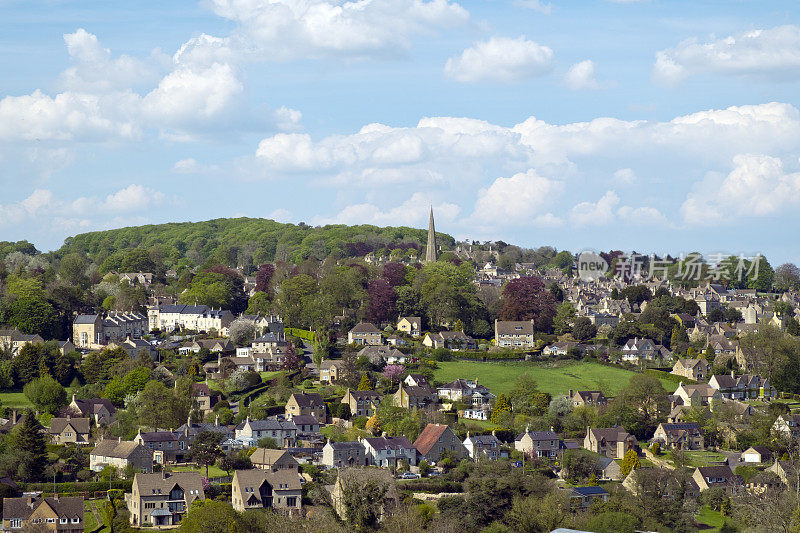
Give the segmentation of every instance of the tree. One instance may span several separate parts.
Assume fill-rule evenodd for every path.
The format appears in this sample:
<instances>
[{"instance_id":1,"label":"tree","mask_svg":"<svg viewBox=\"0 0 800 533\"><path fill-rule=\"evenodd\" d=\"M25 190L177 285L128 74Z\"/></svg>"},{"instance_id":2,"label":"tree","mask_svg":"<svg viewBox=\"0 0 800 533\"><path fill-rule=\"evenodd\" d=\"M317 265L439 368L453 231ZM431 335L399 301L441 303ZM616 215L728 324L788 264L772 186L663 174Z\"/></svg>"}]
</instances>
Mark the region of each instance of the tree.
<instances>
[{"instance_id":1,"label":"tree","mask_svg":"<svg viewBox=\"0 0 800 533\"><path fill-rule=\"evenodd\" d=\"M394 383L398 382L406 371L405 366L401 365L386 365L381 373L383 377Z\"/></svg>"},{"instance_id":2,"label":"tree","mask_svg":"<svg viewBox=\"0 0 800 533\"><path fill-rule=\"evenodd\" d=\"M572 330L573 337L577 340L581 342L589 340L593 338L597 335L597 327L586 317L578 317L574 322Z\"/></svg>"},{"instance_id":3,"label":"tree","mask_svg":"<svg viewBox=\"0 0 800 533\"><path fill-rule=\"evenodd\" d=\"M796 290L800 287L800 269L795 264L789 263L784 263L776 268L775 271L774 282L776 289L783 291Z\"/></svg>"},{"instance_id":4,"label":"tree","mask_svg":"<svg viewBox=\"0 0 800 533\"><path fill-rule=\"evenodd\" d=\"M208 478L209 467L215 464L220 454L219 445L222 441L224 437L222 433L211 431L203 431L196 436L187 458L199 466L205 466L206 474L206 478Z\"/></svg>"},{"instance_id":5,"label":"tree","mask_svg":"<svg viewBox=\"0 0 800 533\"><path fill-rule=\"evenodd\" d=\"M231 450L218 459L217 464L229 477L232 471L253 469L253 465L251 460L244 451Z\"/></svg>"},{"instance_id":6,"label":"tree","mask_svg":"<svg viewBox=\"0 0 800 533\"><path fill-rule=\"evenodd\" d=\"M303 365L303 359L299 356L295 347L293 343L288 343L281 367L282 369L291 371L295 370L299 368Z\"/></svg>"},{"instance_id":7,"label":"tree","mask_svg":"<svg viewBox=\"0 0 800 533\"><path fill-rule=\"evenodd\" d=\"M390 262L385 264L384 265L382 271L382 278L388 282L392 287L396 287L405 283L406 268L403 264L395 262Z\"/></svg>"},{"instance_id":8,"label":"tree","mask_svg":"<svg viewBox=\"0 0 800 533\"><path fill-rule=\"evenodd\" d=\"M44 434L41 426L30 410L24 416L23 421L12 430L11 438L12 448L23 452L18 455L17 474L20 479L28 482L40 480L43 476L47 460L46 443Z\"/></svg>"},{"instance_id":9,"label":"tree","mask_svg":"<svg viewBox=\"0 0 800 533\"><path fill-rule=\"evenodd\" d=\"M588 478L597 471L597 457L588 450L580 449L572 449L565 452L563 458L563 466L570 480L574 482L580 482Z\"/></svg>"},{"instance_id":10,"label":"tree","mask_svg":"<svg viewBox=\"0 0 800 533\"><path fill-rule=\"evenodd\" d=\"M511 404L508 398L505 394L500 394L497 398L494 405L491 417L491 421L494 423L498 423L502 418L504 413L511 412L512 408Z\"/></svg>"},{"instance_id":11,"label":"tree","mask_svg":"<svg viewBox=\"0 0 800 533\"><path fill-rule=\"evenodd\" d=\"M556 315L553 322L554 332L557 336L572 332L572 324L576 314L574 307L570 302L563 302L558 306Z\"/></svg>"},{"instance_id":12,"label":"tree","mask_svg":"<svg viewBox=\"0 0 800 533\"><path fill-rule=\"evenodd\" d=\"M652 293L645 285L633 285L623 289L620 293L620 297L628 299L630 306L639 305L643 302L652 298Z\"/></svg>"},{"instance_id":13,"label":"tree","mask_svg":"<svg viewBox=\"0 0 800 533\"><path fill-rule=\"evenodd\" d=\"M137 411L141 425L153 428L176 427L175 422L176 422L173 410L175 405L175 400L172 391L159 381L149 381L143 390L138 393L137 398Z\"/></svg>"},{"instance_id":14,"label":"tree","mask_svg":"<svg viewBox=\"0 0 800 533\"><path fill-rule=\"evenodd\" d=\"M268 437L263 437L259 439L257 443L259 448L272 449L281 449L276 439L266 436Z\"/></svg>"},{"instance_id":15,"label":"tree","mask_svg":"<svg viewBox=\"0 0 800 533\"><path fill-rule=\"evenodd\" d=\"M389 319L394 313L394 302L396 299L396 294L394 289L389 282L383 279L370 280L367 287L367 291L369 298L369 303L367 309L367 318L370 322L374 322L379 324Z\"/></svg>"},{"instance_id":16,"label":"tree","mask_svg":"<svg viewBox=\"0 0 800 533\"><path fill-rule=\"evenodd\" d=\"M244 346L249 344L255 338L256 330L254 321L239 317L230 323L229 330L229 338L231 342L238 346Z\"/></svg>"},{"instance_id":17,"label":"tree","mask_svg":"<svg viewBox=\"0 0 800 533\"><path fill-rule=\"evenodd\" d=\"M256 276L256 282L255 291L268 294L270 286L270 282L275 272L275 265L270 263L266 263L259 266Z\"/></svg>"},{"instance_id":18,"label":"tree","mask_svg":"<svg viewBox=\"0 0 800 533\"><path fill-rule=\"evenodd\" d=\"M641 467L641 463L637 453L635 450L628 450L625 454L623 460L621 464L621 472L623 476L627 476L632 470L635 470Z\"/></svg>"},{"instance_id":19,"label":"tree","mask_svg":"<svg viewBox=\"0 0 800 533\"><path fill-rule=\"evenodd\" d=\"M53 415L57 414L60 409L67 404L67 397L65 389L49 375L45 375L26 384L23 390L24 394L39 411L48 413Z\"/></svg>"},{"instance_id":20,"label":"tree","mask_svg":"<svg viewBox=\"0 0 800 533\"><path fill-rule=\"evenodd\" d=\"M519 278L509 281L503 289L503 306L500 313L501 319L514 321L533 320L536 328L541 331L549 331L556 313L555 297L545 286L541 278L537 276Z\"/></svg>"},{"instance_id":21,"label":"tree","mask_svg":"<svg viewBox=\"0 0 800 533\"><path fill-rule=\"evenodd\" d=\"M367 391L372 390L372 384L366 372L362 376L357 389L359 391Z\"/></svg>"}]
</instances>

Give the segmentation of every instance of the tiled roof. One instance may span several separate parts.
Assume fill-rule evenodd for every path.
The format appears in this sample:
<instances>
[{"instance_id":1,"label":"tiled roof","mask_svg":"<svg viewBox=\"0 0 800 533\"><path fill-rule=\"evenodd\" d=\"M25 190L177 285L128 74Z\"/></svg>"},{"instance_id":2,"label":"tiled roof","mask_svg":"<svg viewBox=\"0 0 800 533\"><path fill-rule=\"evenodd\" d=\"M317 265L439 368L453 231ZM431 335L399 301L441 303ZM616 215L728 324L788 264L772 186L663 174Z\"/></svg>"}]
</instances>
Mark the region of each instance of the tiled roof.
<instances>
[{"instance_id":1,"label":"tiled roof","mask_svg":"<svg viewBox=\"0 0 800 533\"><path fill-rule=\"evenodd\" d=\"M416 447L422 455L427 455L441 436L442 436L450 426L438 424L428 424L419 436L414 443L414 447Z\"/></svg>"},{"instance_id":2,"label":"tiled roof","mask_svg":"<svg viewBox=\"0 0 800 533\"><path fill-rule=\"evenodd\" d=\"M83 497L74 497L46 498L25 496L18 498L4 498L3 507L3 517L5 521L13 518L27 520L39 506L45 503L53 509L59 517L70 518L79 518L83 523L84 511L84 501Z\"/></svg>"}]
</instances>

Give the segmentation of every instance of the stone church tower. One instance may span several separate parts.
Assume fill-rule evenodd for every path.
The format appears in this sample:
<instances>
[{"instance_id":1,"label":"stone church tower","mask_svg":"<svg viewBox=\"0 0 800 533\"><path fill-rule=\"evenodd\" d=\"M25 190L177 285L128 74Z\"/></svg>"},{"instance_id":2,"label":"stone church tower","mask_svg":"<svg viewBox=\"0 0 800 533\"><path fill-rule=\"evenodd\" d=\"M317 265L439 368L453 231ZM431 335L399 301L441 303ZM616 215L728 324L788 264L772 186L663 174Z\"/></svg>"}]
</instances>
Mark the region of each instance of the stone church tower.
<instances>
[{"instance_id":1,"label":"stone church tower","mask_svg":"<svg viewBox=\"0 0 800 533\"><path fill-rule=\"evenodd\" d=\"M432 208L431 206L430 214L425 259L425 263L436 262L437 258L436 236L435 234L434 217Z\"/></svg>"}]
</instances>

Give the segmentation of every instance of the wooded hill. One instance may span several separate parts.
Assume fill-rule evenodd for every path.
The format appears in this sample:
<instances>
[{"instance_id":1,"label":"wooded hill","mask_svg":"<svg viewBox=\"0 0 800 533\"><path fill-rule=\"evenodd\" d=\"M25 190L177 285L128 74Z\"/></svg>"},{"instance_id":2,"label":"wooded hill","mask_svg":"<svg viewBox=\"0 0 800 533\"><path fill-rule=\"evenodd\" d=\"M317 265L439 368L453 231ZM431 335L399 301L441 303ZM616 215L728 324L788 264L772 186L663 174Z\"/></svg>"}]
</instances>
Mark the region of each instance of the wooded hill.
<instances>
[{"instance_id":1,"label":"wooded hill","mask_svg":"<svg viewBox=\"0 0 800 533\"><path fill-rule=\"evenodd\" d=\"M57 255L62 256L73 252L84 253L104 270L119 269L125 270L123 262L126 252L138 248L157 253L167 267L178 267L184 261L195 265L211 261L223 264L256 265L277 260L283 260L298 263L310 257L322 259L331 254L340 257L359 257L371 252L387 254L394 250L395 257L424 250L427 237L427 230L405 227L380 227L369 225L346 226L342 225L311 226L304 224L279 223L272 220L253 218L237 218L193 222L158 224L85 233L67 239ZM455 241L451 235L437 233L437 243L445 248L452 247Z\"/></svg>"}]
</instances>

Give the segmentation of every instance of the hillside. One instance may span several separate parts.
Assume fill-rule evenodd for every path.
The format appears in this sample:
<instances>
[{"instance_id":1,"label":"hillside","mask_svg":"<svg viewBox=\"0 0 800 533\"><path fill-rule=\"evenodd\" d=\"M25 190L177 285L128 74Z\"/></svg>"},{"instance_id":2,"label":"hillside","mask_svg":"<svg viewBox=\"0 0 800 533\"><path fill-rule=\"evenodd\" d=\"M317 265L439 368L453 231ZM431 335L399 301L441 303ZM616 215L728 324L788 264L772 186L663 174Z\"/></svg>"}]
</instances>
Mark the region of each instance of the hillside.
<instances>
[{"instance_id":1,"label":"hillside","mask_svg":"<svg viewBox=\"0 0 800 533\"><path fill-rule=\"evenodd\" d=\"M314 227L303 224L278 223L272 220L252 218L237 218L192 222L157 224L86 233L68 238L57 254L62 255L72 252L83 252L100 265L111 256L120 256L131 249L142 248L151 252L155 249L167 267L178 265L184 257L194 263L201 263L211 260L225 264L256 265L267 261L286 260L297 263L312 256L320 260L331 254L341 257L362 256L371 251L401 249L410 250L424 247L427 236L427 230L404 227L392 227L331 225ZM447 248L454 244L453 236L437 232L438 244Z\"/></svg>"}]
</instances>

